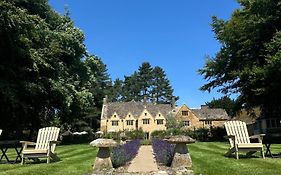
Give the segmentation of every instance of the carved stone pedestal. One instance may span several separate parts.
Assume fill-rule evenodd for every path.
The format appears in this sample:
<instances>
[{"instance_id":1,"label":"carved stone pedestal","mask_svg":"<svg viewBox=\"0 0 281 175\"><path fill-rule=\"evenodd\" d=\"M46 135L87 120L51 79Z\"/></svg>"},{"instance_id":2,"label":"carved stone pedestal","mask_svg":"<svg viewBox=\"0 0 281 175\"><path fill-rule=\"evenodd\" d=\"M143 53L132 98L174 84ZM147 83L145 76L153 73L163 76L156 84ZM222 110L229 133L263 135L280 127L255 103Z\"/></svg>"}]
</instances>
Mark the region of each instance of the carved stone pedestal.
<instances>
[{"instance_id":1,"label":"carved stone pedestal","mask_svg":"<svg viewBox=\"0 0 281 175\"><path fill-rule=\"evenodd\" d=\"M110 156L110 148L113 147L117 146L117 144L114 140L110 139L96 139L89 144L92 146L94 146L99 148L95 161L93 167L94 172L99 171L97 172L102 171L109 170L113 169L113 168Z\"/></svg>"},{"instance_id":2,"label":"carved stone pedestal","mask_svg":"<svg viewBox=\"0 0 281 175\"><path fill-rule=\"evenodd\" d=\"M174 168L178 168L182 167L186 168L191 169L192 165L192 161L186 144L194 143L195 141L195 140L188 136L173 136L167 140L169 143L176 144L175 148L175 152L172 163L171 167Z\"/></svg>"}]
</instances>

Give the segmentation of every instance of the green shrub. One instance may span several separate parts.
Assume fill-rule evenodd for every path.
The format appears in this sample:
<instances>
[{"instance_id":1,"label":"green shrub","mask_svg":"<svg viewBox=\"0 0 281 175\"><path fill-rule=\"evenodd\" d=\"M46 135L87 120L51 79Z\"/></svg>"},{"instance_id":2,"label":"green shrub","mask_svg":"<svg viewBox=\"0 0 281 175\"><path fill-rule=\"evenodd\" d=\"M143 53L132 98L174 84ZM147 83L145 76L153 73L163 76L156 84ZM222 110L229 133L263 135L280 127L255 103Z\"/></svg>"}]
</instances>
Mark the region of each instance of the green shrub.
<instances>
[{"instance_id":1,"label":"green shrub","mask_svg":"<svg viewBox=\"0 0 281 175\"><path fill-rule=\"evenodd\" d=\"M125 131L125 134L126 138L131 140L138 139L144 139L145 135L146 134L142 131L144 130L135 130L133 131Z\"/></svg>"},{"instance_id":2,"label":"green shrub","mask_svg":"<svg viewBox=\"0 0 281 175\"><path fill-rule=\"evenodd\" d=\"M141 140L140 144L141 142L141 145L151 145L151 140Z\"/></svg>"}]
</instances>

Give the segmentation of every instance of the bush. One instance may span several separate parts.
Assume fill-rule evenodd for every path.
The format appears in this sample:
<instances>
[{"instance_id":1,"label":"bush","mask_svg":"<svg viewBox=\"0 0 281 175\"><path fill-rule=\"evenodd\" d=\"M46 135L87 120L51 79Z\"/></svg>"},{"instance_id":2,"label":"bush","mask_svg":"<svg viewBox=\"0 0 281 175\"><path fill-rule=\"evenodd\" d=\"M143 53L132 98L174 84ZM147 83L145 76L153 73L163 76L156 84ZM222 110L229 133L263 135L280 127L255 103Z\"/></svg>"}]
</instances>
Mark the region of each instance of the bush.
<instances>
[{"instance_id":1,"label":"bush","mask_svg":"<svg viewBox=\"0 0 281 175\"><path fill-rule=\"evenodd\" d=\"M142 131L144 130L135 130L133 131L126 131L125 134L126 137L131 140L138 139L144 139L145 135L146 134Z\"/></svg>"},{"instance_id":2,"label":"bush","mask_svg":"<svg viewBox=\"0 0 281 175\"><path fill-rule=\"evenodd\" d=\"M141 145L151 145L151 140L141 140Z\"/></svg>"},{"instance_id":3,"label":"bush","mask_svg":"<svg viewBox=\"0 0 281 175\"><path fill-rule=\"evenodd\" d=\"M112 152L111 157L112 163L114 168L119 167L124 165L128 162L132 160L136 155L139 149L140 145L140 140L133 140L126 143L127 144L120 145L112 149Z\"/></svg>"},{"instance_id":4,"label":"bush","mask_svg":"<svg viewBox=\"0 0 281 175\"><path fill-rule=\"evenodd\" d=\"M227 135L226 131L224 127L214 127L216 128L212 128L211 131L211 135L210 137L212 138L209 138L213 141L223 141L226 139L223 137Z\"/></svg>"},{"instance_id":5,"label":"bush","mask_svg":"<svg viewBox=\"0 0 281 175\"><path fill-rule=\"evenodd\" d=\"M170 144L166 141L159 139L153 139L152 141L152 145L155 156L157 162L164 165L169 166L171 165L174 154L175 145Z\"/></svg>"},{"instance_id":6,"label":"bush","mask_svg":"<svg viewBox=\"0 0 281 175\"><path fill-rule=\"evenodd\" d=\"M164 130L155 130L157 131L153 131L151 134L151 138L157 138L162 139L166 137L167 136L167 132Z\"/></svg>"}]
</instances>

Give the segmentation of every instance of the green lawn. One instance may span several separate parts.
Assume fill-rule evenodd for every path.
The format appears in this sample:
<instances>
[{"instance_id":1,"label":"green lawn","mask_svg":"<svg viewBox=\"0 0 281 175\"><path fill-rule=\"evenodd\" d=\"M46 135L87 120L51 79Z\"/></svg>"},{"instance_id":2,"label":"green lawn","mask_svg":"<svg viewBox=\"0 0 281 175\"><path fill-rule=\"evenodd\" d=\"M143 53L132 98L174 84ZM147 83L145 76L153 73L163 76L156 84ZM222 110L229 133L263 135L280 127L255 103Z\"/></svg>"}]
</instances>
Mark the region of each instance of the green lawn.
<instances>
[{"instance_id":1,"label":"green lawn","mask_svg":"<svg viewBox=\"0 0 281 175\"><path fill-rule=\"evenodd\" d=\"M261 174L274 175L281 174L281 158L266 158L265 160L259 157L246 158L245 157L238 160L231 158L224 157L223 155L226 151L228 147L228 143L218 142L199 142L194 144L189 145L191 155L193 162L193 169L196 174L209 175L257 175ZM38 175L83 175L92 171L91 165L93 164L97 151L98 150L86 144L82 144L80 145L74 145L58 146L56 150L61 159L59 162L52 162L51 164L41 163L39 164L29 163L22 166L19 164L0 164L0 175L17 175L22 174L27 175L31 174ZM281 152L281 145L273 145L272 147L274 152ZM12 149L9 155L14 154ZM259 154L255 155L259 156Z\"/></svg>"},{"instance_id":2,"label":"green lawn","mask_svg":"<svg viewBox=\"0 0 281 175\"><path fill-rule=\"evenodd\" d=\"M276 175L281 174L281 158L268 158L264 159L260 158L260 154L258 153L254 154L255 157L249 158L243 157L238 160L234 158L228 158L223 156L226 152L229 146L229 144L225 142L200 142L193 144L189 145L190 149L190 153L193 161L193 169L195 174L210 175L266 175L264 174L271 175ZM272 151L276 153L281 152L281 145L272 145Z\"/></svg>"},{"instance_id":3,"label":"green lawn","mask_svg":"<svg viewBox=\"0 0 281 175\"><path fill-rule=\"evenodd\" d=\"M61 161L55 162L48 164L44 163L36 164L32 163L32 164L28 163L22 166L19 164L0 164L0 175L38 175L81 175L91 172L92 168L91 166L94 162L97 151L98 150L92 147L87 144L78 144L76 145L71 145L57 146L56 151L61 159ZM32 161L27 161L30 162Z\"/></svg>"}]
</instances>

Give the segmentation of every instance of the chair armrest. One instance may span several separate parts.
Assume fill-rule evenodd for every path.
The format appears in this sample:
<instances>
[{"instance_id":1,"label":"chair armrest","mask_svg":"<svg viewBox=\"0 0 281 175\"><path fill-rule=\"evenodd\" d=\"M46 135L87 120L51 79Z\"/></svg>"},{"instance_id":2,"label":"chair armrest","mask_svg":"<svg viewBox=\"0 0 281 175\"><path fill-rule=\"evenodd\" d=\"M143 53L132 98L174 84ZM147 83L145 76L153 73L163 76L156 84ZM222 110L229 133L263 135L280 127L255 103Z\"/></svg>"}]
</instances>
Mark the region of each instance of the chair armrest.
<instances>
[{"instance_id":1,"label":"chair armrest","mask_svg":"<svg viewBox=\"0 0 281 175\"><path fill-rule=\"evenodd\" d=\"M266 135L264 134L256 134L258 135L253 135L249 137L252 139L253 139L257 138L260 143L262 143L263 137Z\"/></svg>"},{"instance_id":2,"label":"chair armrest","mask_svg":"<svg viewBox=\"0 0 281 175\"><path fill-rule=\"evenodd\" d=\"M57 144L61 143L59 142L61 141L49 141L50 145Z\"/></svg>"},{"instance_id":3,"label":"chair armrest","mask_svg":"<svg viewBox=\"0 0 281 175\"><path fill-rule=\"evenodd\" d=\"M28 145L29 146L34 146L37 144L35 142L25 141L20 141L20 142L22 145L23 149L26 149Z\"/></svg>"}]
</instances>

